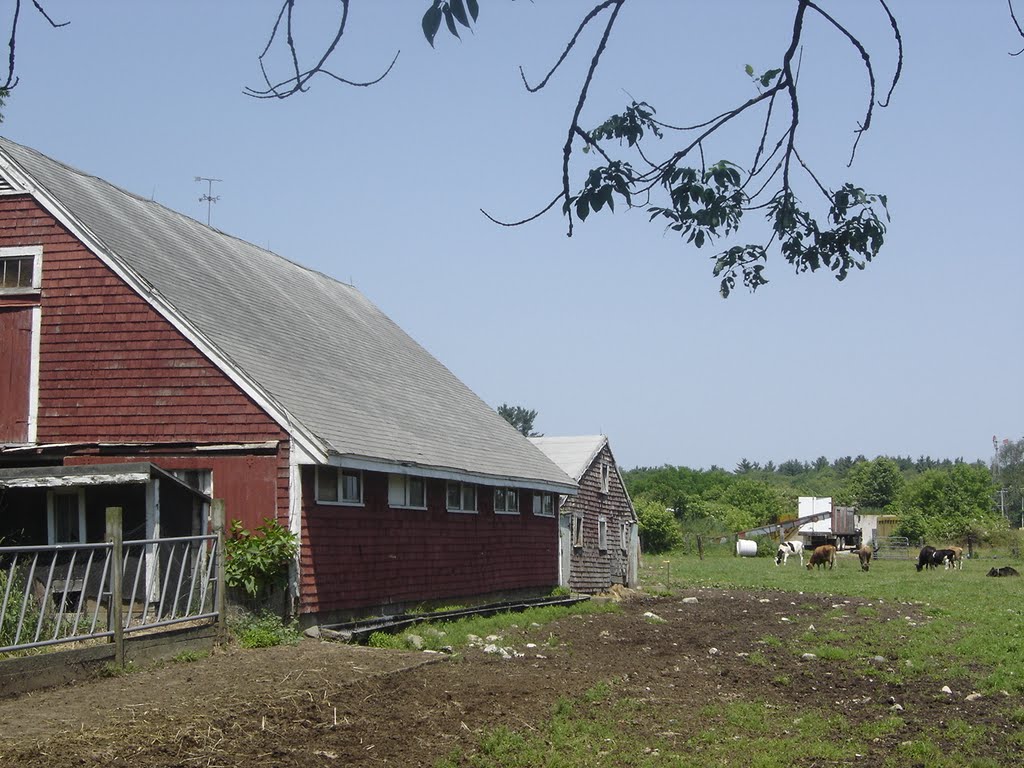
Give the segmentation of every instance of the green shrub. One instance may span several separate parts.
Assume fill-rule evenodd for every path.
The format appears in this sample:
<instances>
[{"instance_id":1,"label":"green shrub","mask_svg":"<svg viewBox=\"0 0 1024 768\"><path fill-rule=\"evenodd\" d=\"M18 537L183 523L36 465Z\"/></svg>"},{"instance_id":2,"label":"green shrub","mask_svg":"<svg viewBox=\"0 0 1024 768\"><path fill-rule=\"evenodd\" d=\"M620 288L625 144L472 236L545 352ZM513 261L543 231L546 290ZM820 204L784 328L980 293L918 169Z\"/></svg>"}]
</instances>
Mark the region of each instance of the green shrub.
<instances>
[{"instance_id":1,"label":"green shrub","mask_svg":"<svg viewBox=\"0 0 1024 768\"><path fill-rule=\"evenodd\" d=\"M634 500L634 505L638 516L640 537L643 551L650 554L655 554L668 551L678 547L682 542L682 537L678 522L672 512L659 502L641 498Z\"/></svg>"},{"instance_id":2,"label":"green shrub","mask_svg":"<svg viewBox=\"0 0 1024 768\"><path fill-rule=\"evenodd\" d=\"M230 535L225 542L226 553L225 568L226 583L230 587L242 588L254 598L258 593L276 586L283 586L287 580L288 570L298 551L297 536L275 520L269 518L253 533L247 531L237 519L231 523Z\"/></svg>"},{"instance_id":3,"label":"green shrub","mask_svg":"<svg viewBox=\"0 0 1024 768\"><path fill-rule=\"evenodd\" d=\"M285 622L278 616L269 612L262 612L258 614L248 614L233 623L232 630L240 645L245 648L260 648L271 647L284 644L296 644L301 638L296 621Z\"/></svg>"}]
</instances>

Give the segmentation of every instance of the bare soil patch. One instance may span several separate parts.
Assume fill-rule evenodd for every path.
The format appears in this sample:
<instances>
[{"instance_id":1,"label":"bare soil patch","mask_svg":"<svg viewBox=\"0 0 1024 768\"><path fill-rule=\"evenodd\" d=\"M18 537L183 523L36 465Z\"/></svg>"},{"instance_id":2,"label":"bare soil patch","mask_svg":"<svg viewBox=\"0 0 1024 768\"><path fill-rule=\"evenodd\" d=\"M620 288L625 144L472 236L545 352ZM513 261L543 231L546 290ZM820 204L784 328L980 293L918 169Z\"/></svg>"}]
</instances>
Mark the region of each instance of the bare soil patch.
<instances>
[{"instance_id":1,"label":"bare soil patch","mask_svg":"<svg viewBox=\"0 0 1024 768\"><path fill-rule=\"evenodd\" d=\"M873 604L870 617L857 609L869 601L778 593L696 590L671 598L640 597L624 602L622 612L572 617L541 627L523 627L505 633L499 643L524 654L507 660L473 647L455 657L379 650L304 639L298 646L259 650L228 649L205 658L0 701L0 766L318 766L365 765L428 766L457 749L470 753L477 748L481 734L497 726L528 730L541 726L560 697L578 697L599 682L611 681L617 694L657 703L654 711L683 739L701 731L701 711L708 703L751 700L779 703L780 709L842 714L852 722L879 721L892 715L892 698L903 707L904 729L870 743L870 751L855 761L865 765L880 765L900 743L926 732L941 743L943 724L955 721L985 726L988 740L972 754L1002 761L1013 752L1011 736L1018 729L1010 714L1022 702L997 696L965 701L970 690L962 680L920 681L905 685L884 682L861 663L801 659L795 638L830 612L851 627L859 622L904 620L910 607ZM879 668L894 668L901 663L891 648ZM782 648L762 642L771 635L783 641ZM954 695L940 694L941 685L950 685ZM656 613L663 621L645 618L646 611ZM697 604L682 602L685 596L697 596Z\"/></svg>"}]
</instances>

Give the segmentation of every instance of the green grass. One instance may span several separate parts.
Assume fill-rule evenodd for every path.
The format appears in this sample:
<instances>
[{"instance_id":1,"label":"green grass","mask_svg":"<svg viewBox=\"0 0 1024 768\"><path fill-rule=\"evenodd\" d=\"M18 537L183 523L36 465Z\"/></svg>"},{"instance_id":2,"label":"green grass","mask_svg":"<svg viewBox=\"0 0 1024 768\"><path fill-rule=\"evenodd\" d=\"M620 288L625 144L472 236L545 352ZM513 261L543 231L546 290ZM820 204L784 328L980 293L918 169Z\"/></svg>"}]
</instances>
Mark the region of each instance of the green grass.
<instances>
[{"instance_id":1,"label":"green grass","mask_svg":"<svg viewBox=\"0 0 1024 768\"><path fill-rule=\"evenodd\" d=\"M853 633L843 624L841 633L833 633L829 619L846 611L828 609L814 619L818 640L806 639L815 646L798 649L832 659L879 655L900 661L898 676L921 673L972 676L980 692L1024 693L1024 638L1019 631L1024 614L1024 579L995 579L985 576L996 560L966 560L963 572L946 571L916 572L914 561L873 560L869 573L862 572L853 557L840 556L833 571L808 571L792 560L786 567L776 567L769 558L736 558L722 552L706 556L704 560L679 554L660 555L654 564L642 569L641 578L675 594L694 587L712 587L799 592L831 596L840 601L845 597L867 598L873 605L857 607L858 616L879 619L877 624L863 624ZM899 619L882 619L883 607L899 610ZM671 584L664 585L665 571L671 572ZM799 611L807 611L808 606L797 599ZM919 626L922 621L928 624L926 632Z\"/></svg>"}]
</instances>

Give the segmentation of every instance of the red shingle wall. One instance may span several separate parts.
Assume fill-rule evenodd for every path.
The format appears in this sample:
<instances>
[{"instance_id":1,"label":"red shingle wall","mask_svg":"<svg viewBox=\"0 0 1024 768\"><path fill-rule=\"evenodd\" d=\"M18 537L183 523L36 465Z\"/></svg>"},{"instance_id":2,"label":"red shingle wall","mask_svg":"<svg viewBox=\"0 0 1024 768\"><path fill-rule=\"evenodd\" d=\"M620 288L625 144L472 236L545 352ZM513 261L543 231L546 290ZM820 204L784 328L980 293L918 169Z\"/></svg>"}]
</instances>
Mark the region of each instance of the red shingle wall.
<instances>
[{"instance_id":1,"label":"red shingle wall","mask_svg":"<svg viewBox=\"0 0 1024 768\"><path fill-rule=\"evenodd\" d=\"M446 599L533 588L546 589L558 584L558 535L556 518L533 516L531 492L520 491L520 515L494 515L492 488L478 486L478 512L474 514L447 512L445 481L427 480L427 510L391 509L387 502L387 474L363 472L364 506L317 505L314 498L314 473L312 467L302 467L303 511L301 569L301 613L329 613L407 602Z\"/></svg>"},{"instance_id":2,"label":"red shingle wall","mask_svg":"<svg viewBox=\"0 0 1024 768\"><path fill-rule=\"evenodd\" d=\"M186 339L29 196L0 197L0 247L43 245L42 328L40 351L39 409L37 437L39 442L245 442L283 439L284 432L247 396Z\"/></svg>"},{"instance_id":3,"label":"red shingle wall","mask_svg":"<svg viewBox=\"0 0 1024 768\"><path fill-rule=\"evenodd\" d=\"M146 459L166 469L212 469L216 496L224 499L229 518L241 518L247 526L259 525L267 516L288 522L288 438L281 428L192 344L29 196L0 196L0 247L43 246L39 400L37 439L39 443L169 443L178 442L223 443L281 441L275 453L256 456L171 455L159 448L129 456L68 456L67 463L106 463Z\"/></svg>"}]
</instances>

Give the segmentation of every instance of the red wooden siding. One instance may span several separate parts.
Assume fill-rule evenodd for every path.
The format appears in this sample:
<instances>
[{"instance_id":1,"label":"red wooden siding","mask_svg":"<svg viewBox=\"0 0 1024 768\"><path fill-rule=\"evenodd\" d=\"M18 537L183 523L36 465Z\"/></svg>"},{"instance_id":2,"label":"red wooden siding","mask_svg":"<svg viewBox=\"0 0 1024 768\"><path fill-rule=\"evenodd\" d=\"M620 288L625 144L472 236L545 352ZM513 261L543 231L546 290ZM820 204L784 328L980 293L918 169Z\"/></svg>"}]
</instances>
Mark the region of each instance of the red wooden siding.
<instances>
[{"instance_id":1,"label":"red wooden siding","mask_svg":"<svg viewBox=\"0 0 1024 768\"><path fill-rule=\"evenodd\" d=\"M26 442L28 438L28 426L30 395L29 391L31 354L32 307L10 307L0 304L0 442Z\"/></svg>"},{"instance_id":2,"label":"red wooden siding","mask_svg":"<svg viewBox=\"0 0 1024 768\"><path fill-rule=\"evenodd\" d=\"M446 512L445 481L427 480L427 510L393 509L387 505L387 474L364 472L364 506L316 505L314 498L314 473L312 467L302 467L303 515L301 570L301 613L328 613L386 605L554 587L558 579L558 544L557 519L532 516L532 497L529 491L520 491L520 515L495 515L493 511L493 489L478 486L478 513L472 514Z\"/></svg>"},{"instance_id":3,"label":"red wooden siding","mask_svg":"<svg viewBox=\"0 0 1024 768\"><path fill-rule=\"evenodd\" d=\"M92 453L67 457L66 464L139 460L150 461L166 469L205 469L213 471L215 497L224 498L228 516L241 518L247 526L258 526L266 516L288 521L288 436L262 409L32 198L21 195L0 197L0 247L43 246L42 269L38 443L230 443L280 441L278 451L256 456L175 454L159 447L130 456ZM0 408L7 419L8 399L0 397Z\"/></svg>"},{"instance_id":4,"label":"red wooden siding","mask_svg":"<svg viewBox=\"0 0 1024 768\"><path fill-rule=\"evenodd\" d=\"M0 246L43 246L38 442L235 442L280 439L284 434L260 408L176 330L30 197L0 197Z\"/></svg>"},{"instance_id":5,"label":"red wooden siding","mask_svg":"<svg viewBox=\"0 0 1024 768\"><path fill-rule=\"evenodd\" d=\"M224 501L227 522L237 519L250 531L262 524L266 518L273 518L287 526L287 485L280 487L280 464L284 465L287 478L287 442L285 441L277 454L254 456L210 456L151 454L112 457L108 455L70 456L65 461L66 465L146 461L151 462L166 470L205 470L213 472L213 496Z\"/></svg>"},{"instance_id":6,"label":"red wooden siding","mask_svg":"<svg viewBox=\"0 0 1024 768\"><path fill-rule=\"evenodd\" d=\"M571 555L569 587L572 591L591 594L604 591L614 584L625 584L627 580L628 553L620 547L620 525L632 521L628 498L615 469L614 458L606 444L579 481L579 495L568 497L561 510L562 514L583 515L583 548L574 547ZM603 515L607 522L607 550L599 550L599 519ZM610 468L609 493L601 493L601 462L607 462Z\"/></svg>"}]
</instances>

